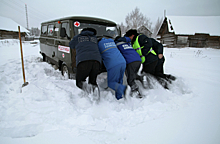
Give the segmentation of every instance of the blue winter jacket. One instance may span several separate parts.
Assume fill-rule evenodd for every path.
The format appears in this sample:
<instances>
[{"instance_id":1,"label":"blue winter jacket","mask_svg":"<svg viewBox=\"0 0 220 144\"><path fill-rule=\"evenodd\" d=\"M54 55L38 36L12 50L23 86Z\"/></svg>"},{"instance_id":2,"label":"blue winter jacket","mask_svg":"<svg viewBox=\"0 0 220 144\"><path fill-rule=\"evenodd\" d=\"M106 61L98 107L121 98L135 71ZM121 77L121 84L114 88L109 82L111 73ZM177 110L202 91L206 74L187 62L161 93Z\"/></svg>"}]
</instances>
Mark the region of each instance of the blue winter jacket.
<instances>
[{"instance_id":1,"label":"blue winter jacket","mask_svg":"<svg viewBox=\"0 0 220 144\"><path fill-rule=\"evenodd\" d=\"M141 61L141 59L139 55L133 48L130 42L131 42L131 39L128 37L123 37L119 38L116 42L116 44L118 48L124 57L126 61L126 64L128 64L135 61Z\"/></svg>"},{"instance_id":2,"label":"blue winter jacket","mask_svg":"<svg viewBox=\"0 0 220 144\"><path fill-rule=\"evenodd\" d=\"M103 60L103 62L107 70L111 69L112 68L117 65L122 64L126 64L126 62L124 58L118 49L113 39L110 39L102 38L99 42L98 44L99 50Z\"/></svg>"},{"instance_id":3,"label":"blue winter jacket","mask_svg":"<svg viewBox=\"0 0 220 144\"><path fill-rule=\"evenodd\" d=\"M71 49L76 49L76 64L77 66L80 62L90 60L96 60L100 62L101 64L101 55L100 55L97 43L97 39L93 32L89 31L82 31L81 33L73 37L74 38L70 41L69 45Z\"/></svg>"}]
</instances>

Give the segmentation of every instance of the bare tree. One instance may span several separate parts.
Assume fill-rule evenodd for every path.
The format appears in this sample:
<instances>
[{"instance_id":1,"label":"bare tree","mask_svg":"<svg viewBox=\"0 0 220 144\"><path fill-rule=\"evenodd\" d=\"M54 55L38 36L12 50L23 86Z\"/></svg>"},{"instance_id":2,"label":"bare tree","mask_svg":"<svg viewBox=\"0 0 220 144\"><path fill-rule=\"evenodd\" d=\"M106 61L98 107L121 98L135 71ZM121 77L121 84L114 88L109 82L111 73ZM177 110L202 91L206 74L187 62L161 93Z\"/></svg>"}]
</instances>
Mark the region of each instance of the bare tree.
<instances>
[{"instance_id":1,"label":"bare tree","mask_svg":"<svg viewBox=\"0 0 220 144\"><path fill-rule=\"evenodd\" d=\"M120 27L122 36L126 33L126 27L123 23L122 21L121 24L117 24L118 27Z\"/></svg>"},{"instance_id":2,"label":"bare tree","mask_svg":"<svg viewBox=\"0 0 220 144\"><path fill-rule=\"evenodd\" d=\"M160 18L158 17L157 21L154 28L154 32L152 33L154 33L154 37L155 37L163 21L163 18Z\"/></svg>"},{"instance_id":3,"label":"bare tree","mask_svg":"<svg viewBox=\"0 0 220 144\"><path fill-rule=\"evenodd\" d=\"M148 18L141 13L139 8L136 7L135 10L128 14L125 19L126 25L127 23L126 31L130 29L137 29L142 26L144 26L150 30L152 31L151 24L152 26L152 23L149 18Z\"/></svg>"}]
</instances>

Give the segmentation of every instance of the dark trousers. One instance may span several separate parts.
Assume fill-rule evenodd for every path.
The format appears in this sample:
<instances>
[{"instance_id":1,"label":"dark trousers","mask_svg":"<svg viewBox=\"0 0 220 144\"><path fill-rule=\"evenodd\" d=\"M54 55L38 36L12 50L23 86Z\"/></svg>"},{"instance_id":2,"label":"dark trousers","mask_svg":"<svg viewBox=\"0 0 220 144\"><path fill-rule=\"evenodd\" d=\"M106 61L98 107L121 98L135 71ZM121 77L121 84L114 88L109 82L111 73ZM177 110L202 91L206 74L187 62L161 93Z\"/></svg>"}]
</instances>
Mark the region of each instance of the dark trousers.
<instances>
[{"instance_id":1,"label":"dark trousers","mask_svg":"<svg viewBox=\"0 0 220 144\"><path fill-rule=\"evenodd\" d=\"M98 61L92 60L88 60L90 61L85 61L81 62L77 65L76 78L76 83L77 87L80 87L78 88L83 89L83 82L85 82L87 77L89 77L89 81L88 83L90 84L98 86L97 85L96 81L100 68L100 63Z\"/></svg>"},{"instance_id":2,"label":"dark trousers","mask_svg":"<svg viewBox=\"0 0 220 144\"><path fill-rule=\"evenodd\" d=\"M142 74L143 72L148 73L154 75L155 75L155 71L158 61L158 60L155 61L149 64L143 64Z\"/></svg>"},{"instance_id":3,"label":"dark trousers","mask_svg":"<svg viewBox=\"0 0 220 144\"><path fill-rule=\"evenodd\" d=\"M135 81L136 80L138 71L141 65L141 61L137 61L127 64L126 69L127 82L128 84L131 88L131 89L135 89L137 88Z\"/></svg>"},{"instance_id":4,"label":"dark trousers","mask_svg":"<svg viewBox=\"0 0 220 144\"><path fill-rule=\"evenodd\" d=\"M155 69L155 76L159 76L160 77L165 78L164 71L164 67L163 69L165 58L163 57L162 59L158 59L158 62Z\"/></svg>"}]
</instances>

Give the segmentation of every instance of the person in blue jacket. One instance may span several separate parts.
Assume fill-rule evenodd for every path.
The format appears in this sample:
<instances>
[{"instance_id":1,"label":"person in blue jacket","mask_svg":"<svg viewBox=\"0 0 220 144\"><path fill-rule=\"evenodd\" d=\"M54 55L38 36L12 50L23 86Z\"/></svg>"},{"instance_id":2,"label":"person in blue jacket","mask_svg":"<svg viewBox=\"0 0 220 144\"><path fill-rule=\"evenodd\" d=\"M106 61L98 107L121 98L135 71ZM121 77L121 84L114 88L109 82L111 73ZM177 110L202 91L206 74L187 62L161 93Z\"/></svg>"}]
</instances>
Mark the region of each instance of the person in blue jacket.
<instances>
[{"instance_id":1,"label":"person in blue jacket","mask_svg":"<svg viewBox=\"0 0 220 144\"><path fill-rule=\"evenodd\" d=\"M128 84L131 88L131 92L132 96L141 97L141 96L138 85L135 83L136 77L137 79L137 74L140 68L141 64L141 59L139 55L133 48L130 42L131 42L131 39L129 37L123 36L125 37L116 37L115 42L118 48L124 57L126 61L126 70L127 82Z\"/></svg>"},{"instance_id":2,"label":"person in blue jacket","mask_svg":"<svg viewBox=\"0 0 220 144\"><path fill-rule=\"evenodd\" d=\"M84 28L81 32L81 33L73 37L74 38L70 41L69 45L71 49L76 49L76 64L77 68L76 75L76 83L77 87L89 93L91 92L91 84L92 86L94 91L94 88L98 86L96 81L98 73L99 73L101 61L101 55L100 55L97 43L96 30L92 28ZM87 82L90 84L85 83L87 77L89 77L89 81Z\"/></svg>"},{"instance_id":3,"label":"person in blue jacket","mask_svg":"<svg viewBox=\"0 0 220 144\"><path fill-rule=\"evenodd\" d=\"M104 64L106 68L107 72L108 87L109 87L115 91L115 96L117 100L127 96L128 91L125 91L129 89L130 88L124 85L123 84L123 78L126 67L126 62L124 58L118 49L113 39L104 37L100 39L98 43L99 50Z\"/></svg>"}]
</instances>

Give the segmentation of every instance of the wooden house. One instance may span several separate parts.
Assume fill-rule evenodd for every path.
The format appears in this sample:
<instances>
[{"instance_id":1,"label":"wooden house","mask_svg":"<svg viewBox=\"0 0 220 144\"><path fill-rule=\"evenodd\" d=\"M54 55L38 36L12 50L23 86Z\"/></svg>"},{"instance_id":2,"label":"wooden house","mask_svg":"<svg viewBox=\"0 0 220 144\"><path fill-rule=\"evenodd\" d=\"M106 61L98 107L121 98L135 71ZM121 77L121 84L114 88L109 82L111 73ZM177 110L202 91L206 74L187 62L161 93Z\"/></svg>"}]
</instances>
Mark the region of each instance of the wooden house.
<instances>
[{"instance_id":1,"label":"wooden house","mask_svg":"<svg viewBox=\"0 0 220 144\"><path fill-rule=\"evenodd\" d=\"M139 26L141 27L137 28L137 32L145 35L149 37L153 36L152 35L152 33L149 29L144 26Z\"/></svg>"},{"instance_id":2,"label":"wooden house","mask_svg":"<svg viewBox=\"0 0 220 144\"><path fill-rule=\"evenodd\" d=\"M19 25L19 24L8 18L0 16L0 22L1 20L0 27L0 39L18 39L19 37L18 30L18 26L20 26L21 37L24 39L25 39L25 37L29 31L25 28Z\"/></svg>"},{"instance_id":3,"label":"wooden house","mask_svg":"<svg viewBox=\"0 0 220 144\"><path fill-rule=\"evenodd\" d=\"M163 44L168 47L203 47L220 48L220 16L166 16L161 25L156 35L157 35L157 39Z\"/></svg>"}]
</instances>

